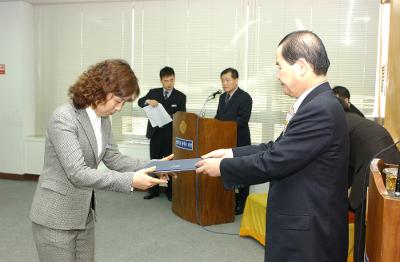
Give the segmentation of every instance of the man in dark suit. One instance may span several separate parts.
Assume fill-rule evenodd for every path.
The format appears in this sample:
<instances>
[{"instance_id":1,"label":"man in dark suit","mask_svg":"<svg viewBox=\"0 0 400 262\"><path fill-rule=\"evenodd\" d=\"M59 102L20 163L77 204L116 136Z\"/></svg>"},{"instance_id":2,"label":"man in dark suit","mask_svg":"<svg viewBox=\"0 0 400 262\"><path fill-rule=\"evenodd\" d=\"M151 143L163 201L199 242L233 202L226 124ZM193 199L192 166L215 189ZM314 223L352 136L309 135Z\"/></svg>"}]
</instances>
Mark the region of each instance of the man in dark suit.
<instances>
[{"instance_id":1,"label":"man in dark suit","mask_svg":"<svg viewBox=\"0 0 400 262\"><path fill-rule=\"evenodd\" d=\"M159 104L161 104L172 118L174 113L181 111L186 111L186 95L174 88L175 80L175 73L172 67L163 67L160 72L160 80L163 87L159 88L150 89L146 95L138 100L138 105L142 108L149 105L155 107ZM152 127L149 120L147 127L146 137L150 139L150 159L160 159L171 154L172 152L172 122L162 127ZM154 187L149 189L148 194L144 196L144 199L150 199L159 196L159 186ZM172 187L171 180L168 180L167 197L170 202L172 199Z\"/></svg>"},{"instance_id":2,"label":"man in dark suit","mask_svg":"<svg viewBox=\"0 0 400 262\"><path fill-rule=\"evenodd\" d=\"M365 117L361 111L350 102L350 94L349 90L345 87L341 86L336 86L332 89L336 97L343 99L348 106L349 108L349 112L355 113L361 117L365 118Z\"/></svg>"},{"instance_id":3,"label":"man in dark suit","mask_svg":"<svg viewBox=\"0 0 400 262\"><path fill-rule=\"evenodd\" d=\"M216 150L205 155L203 160L198 162L196 172L213 176L221 176L226 188L234 188L238 186L270 182L268 197L266 225L266 244L265 261L296 262L324 261L329 262L346 261L348 244L347 197L348 137L344 111L332 92L326 76L330 63L322 41L317 35L309 31L296 31L285 36L278 46L276 61L278 76L285 94L297 99L293 107L294 115L289 120L285 130L276 141L258 145Z\"/></svg>"},{"instance_id":4,"label":"man in dark suit","mask_svg":"<svg viewBox=\"0 0 400 262\"><path fill-rule=\"evenodd\" d=\"M351 209L354 210L355 216L354 250L353 257L353 262L364 262L365 232L365 197L366 191L369 181L369 169L371 158L381 150L394 144L392 137L384 127L370 120L363 118L356 114L351 112L348 104L343 99L338 98L346 112L346 118L348 129L350 144L350 155L348 176L350 190L349 201ZM382 159L386 162L391 163L400 163L400 153L394 145L393 147L375 157Z\"/></svg>"},{"instance_id":5,"label":"man in dark suit","mask_svg":"<svg viewBox=\"0 0 400 262\"><path fill-rule=\"evenodd\" d=\"M237 70L233 68L227 68L221 72L220 77L222 86L225 92L220 97L217 112L215 118L219 120L228 121L235 121L237 124L237 147L242 146L250 145L251 141L250 132L248 123L251 115L252 105L252 97L238 86L239 74ZM249 191L249 186L244 186L238 189L238 193L235 194L236 198L235 214L237 215L242 214Z\"/></svg>"}]
</instances>

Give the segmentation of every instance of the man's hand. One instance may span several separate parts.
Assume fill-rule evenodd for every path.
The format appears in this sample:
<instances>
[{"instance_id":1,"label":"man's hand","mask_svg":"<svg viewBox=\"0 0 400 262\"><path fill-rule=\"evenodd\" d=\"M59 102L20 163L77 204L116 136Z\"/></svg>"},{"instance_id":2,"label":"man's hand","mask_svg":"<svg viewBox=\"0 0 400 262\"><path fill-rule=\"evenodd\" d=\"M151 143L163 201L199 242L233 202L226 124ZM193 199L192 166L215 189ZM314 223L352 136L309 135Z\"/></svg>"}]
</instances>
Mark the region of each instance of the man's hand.
<instances>
[{"instance_id":1,"label":"man's hand","mask_svg":"<svg viewBox=\"0 0 400 262\"><path fill-rule=\"evenodd\" d=\"M227 148L229 149L220 149L212 151L202 156L202 158L233 158L233 152L231 148Z\"/></svg>"},{"instance_id":2,"label":"man's hand","mask_svg":"<svg viewBox=\"0 0 400 262\"><path fill-rule=\"evenodd\" d=\"M156 100L148 99L144 102L153 107L156 107L158 105L158 101Z\"/></svg>"},{"instance_id":3,"label":"man's hand","mask_svg":"<svg viewBox=\"0 0 400 262\"><path fill-rule=\"evenodd\" d=\"M151 168L141 169L137 171L136 171L131 184L132 187L140 189L145 190L156 185L163 184L167 183L168 180L163 178L160 179L156 178L150 176L150 174L156 170L156 167L149 167Z\"/></svg>"},{"instance_id":4,"label":"man's hand","mask_svg":"<svg viewBox=\"0 0 400 262\"><path fill-rule=\"evenodd\" d=\"M223 158L210 158L206 159L203 159L196 163L197 168L196 171L197 174L206 174L213 177L217 177L221 175L220 172L220 163L222 159Z\"/></svg>"}]
</instances>

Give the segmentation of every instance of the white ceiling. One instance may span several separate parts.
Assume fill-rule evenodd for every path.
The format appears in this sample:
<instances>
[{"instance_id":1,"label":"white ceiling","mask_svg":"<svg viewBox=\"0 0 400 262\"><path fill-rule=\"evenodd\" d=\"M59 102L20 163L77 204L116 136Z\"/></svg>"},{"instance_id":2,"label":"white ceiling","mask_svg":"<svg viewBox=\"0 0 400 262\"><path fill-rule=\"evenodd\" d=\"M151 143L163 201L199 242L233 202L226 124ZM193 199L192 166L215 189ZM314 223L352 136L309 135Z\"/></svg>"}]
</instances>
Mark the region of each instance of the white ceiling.
<instances>
[{"instance_id":1,"label":"white ceiling","mask_svg":"<svg viewBox=\"0 0 400 262\"><path fill-rule=\"evenodd\" d=\"M14 2L21 1L33 4L51 4L70 3L79 3L98 2L132 2L132 0L0 0L0 2ZM149 1L151 0L147 0L145 1ZM143 1L145 0L140 0Z\"/></svg>"}]
</instances>

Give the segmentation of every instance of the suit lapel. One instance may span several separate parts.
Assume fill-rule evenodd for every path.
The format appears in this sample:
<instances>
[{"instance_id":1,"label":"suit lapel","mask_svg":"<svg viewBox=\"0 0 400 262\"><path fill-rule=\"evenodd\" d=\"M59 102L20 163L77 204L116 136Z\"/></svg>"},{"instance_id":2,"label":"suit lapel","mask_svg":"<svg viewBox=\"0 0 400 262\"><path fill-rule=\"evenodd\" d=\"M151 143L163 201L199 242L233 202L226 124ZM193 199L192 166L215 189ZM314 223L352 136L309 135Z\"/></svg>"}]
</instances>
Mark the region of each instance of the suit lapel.
<instances>
[{"instance_id":1,"label":"suit lapel","mask_svg":"<svg viewBox=\"0 0 400 262\"><path fill-rule=\"evenodd\" d=\"M221 94L222 103L222 107L223 111L221 112L225 113L227 111L229 104L230 103L226 103L226 101L227 93L225 92L222 96Z\"/></svg>"},{"instance_id":2,"label":"suit lapel","mask_svg":"<svg viewBox=\"0 0 400 262\"><path fill-rule=\"evenodd\" d=\"M318 86L308 94L302 102L294 116L291 118L293 119L302 107L308 103L320 94L328 91L332 92L331 88L328 82L324 82ZM286 128L280 135L277 139L276 141L280 140L285 134L287 129L288 129L290 124L291 124L291 120L286 127Z\"/></svg>"},{"instance_id":3,"label":"suit lapel","mask_svg":"<svg viewBox=\"0 0 400 262\"><path fill-rule=\"evenodd\" d=\"M304 105L311 101L314 98L318 95L322 93L327 91L331 91L332 92L331 88L328 82L325 82L315 88L310 94L308 94L299 107L299 109Z\"/></svg>"},{"instance_id":4,"label":"suit lapel","mask_svg":"<svg viewBox=\"0 0 400 262\"><path fill-rule=\"evenodd\" d=\"M174 97L175 99L175 92L176 94L175 89L176 88L173 88L168 99L171 99L173 102Z\"/></svg>"},{"instance_id":5,"label":"suit lapel","mask_svg":"<svg viewBox=\"0 0 400 262\"><path fill-rule=\"evenodd\" d=\"M90 145L94 153L95 158L96 156L96 162L98 158L97 145L97 144L94 132L93 127L92 125L85 109L81 109L77 110L77 118L81 125L88 139Z\"/></svg>"},{"instance_id":6,"label":"suit lapel","mask_svg":"<svg viewBox=\"0 0 400 262\"><path fill-rule=\"evenodd\" d=\"M101 121L102 139L103 143L102 144L102 151L99 156L97 160L97 164L99 164L99 163L103 157L105 153L108 146L111 146L107 143L110 141L109 138L110 134L108 129L106 127L106 118L103 118L102 116Z\"/></svg>"},{"instance_id":7,"label":"suit lapel","mask_svg":"<svg viewBox=\"0 0 400 262\"><path fill-rule=\"evenodd\" d=\"M238 88L230 99L229 103L228 104L229 107L229 104L233 104L238 98L239 100L240 93L241 95L242 90L238 87Z\"/></svg>"},{"instance_id":8,"label":"suit lapel","mask_svg":"<svg viewBox=\"0 0 400 262\"><path fill-rule=\"evenodd\" d=\"M172 92L170 95L167 100L166 98L165 100L164 95L164 88L161 88L160 91L159 96L160 94L159 98L160 96L160 101L164 101L164 102L170 99L172 94Z\"/></svg>"},{"instance_id":9,"label":"suit lapel","mask_svg":"<svg viewBox=\"0 0 400 262\"><path fill-rule=\"evenodd\" d=\"M164 100L163 98L163 105L165 109L171 116L172 118L173 107L171 106L175 104L177 106L176 98L177 94L175 91L175 88L173 88L170 94L170 95L167 100ZM162 90L164 90L163 87Z\"/></svg>"}]
</instances>

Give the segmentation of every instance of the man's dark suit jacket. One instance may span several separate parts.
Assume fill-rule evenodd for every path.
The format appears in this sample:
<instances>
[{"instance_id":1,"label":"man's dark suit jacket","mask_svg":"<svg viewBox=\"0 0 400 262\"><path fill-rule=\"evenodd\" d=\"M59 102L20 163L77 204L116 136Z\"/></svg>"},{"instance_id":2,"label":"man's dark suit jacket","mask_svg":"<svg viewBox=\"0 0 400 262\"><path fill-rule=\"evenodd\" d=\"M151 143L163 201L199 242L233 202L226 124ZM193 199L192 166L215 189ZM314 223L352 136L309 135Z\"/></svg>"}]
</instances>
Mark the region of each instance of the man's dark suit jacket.
<instances>
[{"instance_id":1,"label":"man's dark suit jacket","mask_svg":"<svg viewBox=\"0 0 400 262\"><path fill-rule=\"evenodd\" d=\"M395 143L386 129L373 121L363 118L351 112L347 112L346 117L350 141L349 181L349 185L351 185L350 198L350 205L353 209L357 209L361 204L364 198L362 193L363 191L363 181L365 178L365 189L369 182L368 178L370 161L373 156L381 150ZM400 154L396 147L392 147L392 148L378 156L377 157L389 163L399 163L400 159Z\"/></svg>"},{"instance_id":2,"label":"man's dark suit jacket","mask_svg":"<svg viewBox=\"0 0 400 262\"><path fill-rule=\"evenodd\" d=\"M330 85L326 82L318 86L306 97L289 123L285 132L274 142L252 146L241 147L233 149L234 158L227 158L222 160L220 166L221 176L226 188L234 188L243 184L258 184L271 181L268 196L266 226L266 244L265 261L272 262L314 261L323 262L331 262L346 261L348 244L348 229L347 214L348 210L347 193L348 143L347 127L343 109L331 91Z\"/></svg>"},{"instance_id":3,"label":"man's dark suit jacket","mask_svg":"<svg viewBox=\"0 0 400 262\"><path fill-rule=\"evenodd\" d=\"M172 92L167 100L164 99L164 88L156 88L154 89L150 89L148 93L143 97L138 100L138 105L142 108L146 106L145 101L149 99L158 101L165 109L172 118L174 113L178 111L186 111L186 95L174 88ZM147 138L151 138L154 133L163 129L170 129L172 133L172 123L170 123L165 126L161 128L157 127L152 127L149 121L148 122L146 136Z\"/></svg>"},{"instance_id":4,"label":"man's dark suit jacket","mask_svg":"<svg viewBox=\"0 0 400 262\"><path fill-rule=\"evenodd\" d=\"M358 115L361 117L365 118L364 114L356 107L352 104L350 104L349 111Z\"/></svg>"},{"instance_id":5,"label":"man's dark suit jacket","mask_svg":"<svg viewBox=\"0 0 400 262\"><path fill-rule=\"evenodd\" d=\"M229 104L225 105L225 101L227 93L223 93L220 97L217 112L215 118L219 120L228 121L235 121L237 124L237 146L242 146L251 144L250 132L248 123L250 118L252 107L252 99L248 93L239 88L235 92L229 100Z\"/></svg>"}]
</instances>

